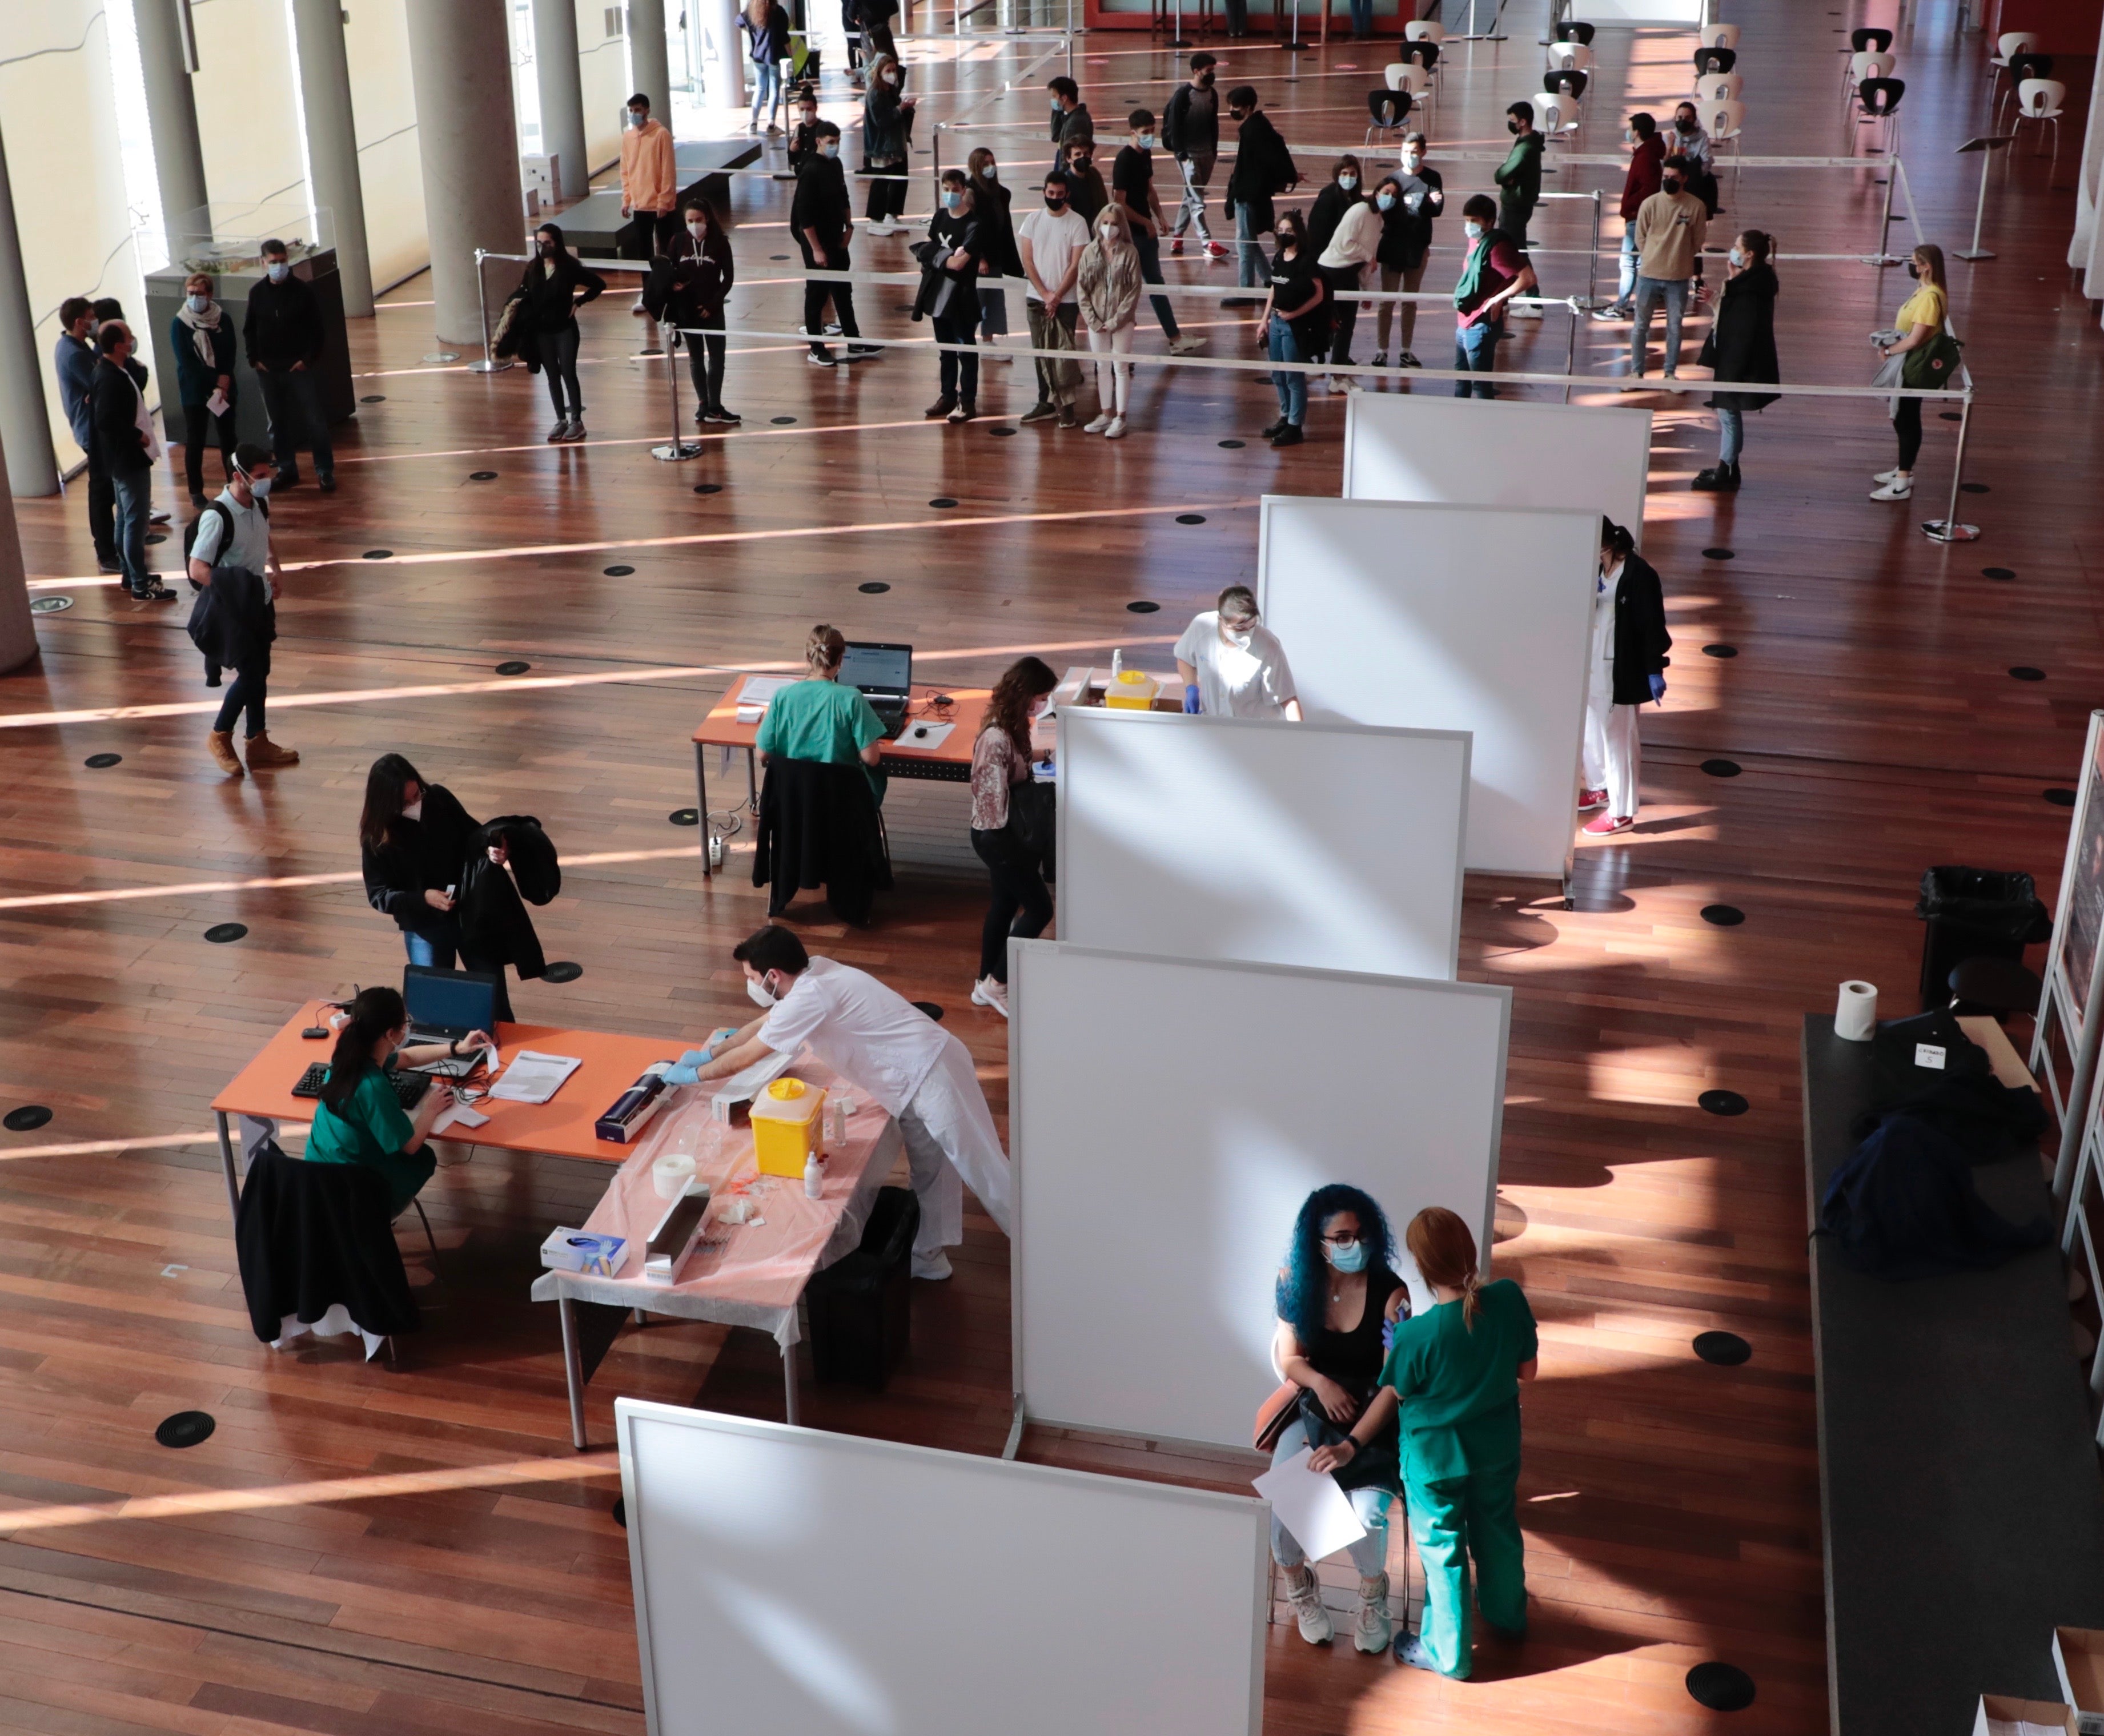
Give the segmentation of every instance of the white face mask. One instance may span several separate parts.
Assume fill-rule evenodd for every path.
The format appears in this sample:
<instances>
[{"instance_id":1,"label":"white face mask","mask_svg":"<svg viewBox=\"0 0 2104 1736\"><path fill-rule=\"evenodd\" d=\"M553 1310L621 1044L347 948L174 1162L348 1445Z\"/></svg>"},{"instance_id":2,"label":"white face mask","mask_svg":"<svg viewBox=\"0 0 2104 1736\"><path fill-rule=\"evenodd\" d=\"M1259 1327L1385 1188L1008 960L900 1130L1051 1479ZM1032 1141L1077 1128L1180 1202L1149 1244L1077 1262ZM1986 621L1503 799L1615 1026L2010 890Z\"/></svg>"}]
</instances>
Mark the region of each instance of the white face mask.
<instances>
[{"instance_id":1,"label":"white face mask","mask_svg":"<svg viewBox=\"0 0 2104 1736\"><path fill-rule=\"evenodd\" d=\"M1154 147L1155 140L1152 134L1143 133L1135 136L1135 147L1143 151L1149 151Z\"/></svg>"},{"instance_id":2,"label":"white face mask","mask_svg":"<svg viewBox=\"0 0 2104 1736\"><path fill-rule=\"evenodd\" d=\"M706 234L706 226L704 223L698 221L688 222L685 226L689 234L698 238Z\"/></svg>"},{"instance_id":3,"label":"white face mask","mask_svg":"<svg viewBox=\"0 0 2104 1736\"><path fill-rule=\"evenodd\" d=\"M1747 265L1747 257L1743 250L1734 247L1730 251L1729 260L1733 266L1743 269Z\"/></svg>"},{"instance_id":4,"label":"white face mask","mask_svg":"<svg viewBox=\"0 0 2104 1736\"><path fill-rule=\"evenodd\" d=\"M760 1007L770 1008L777 1004L779 997L766 986L765 980L764 977L758 978L747 978L747 991L750 999Z\"/></svg>"},{"instance_id":5,"label":"white face mask","mask_svg":"<svg viewBox=\"0 0 2104 1736\"><path fill-rule=\"evenodd\" d=\"M249 483L252 497L258 500L267 497L270 492L273 479L268 476L251 479Z\"/></svg>"},{"instance_id":6,"label":"white face mask","mask_svg":"<svg viewBox=\"0 0 2104 1736\"><path fill-rule=\"evenodd\" d=\"M206 295L193 293L186 297L188 308L194 313L201 314L211 305L211 298Z\"/></svg>"},{"instance_id":7,"label":"white face mask","mask_svg":"<svg viewBox=\"0 0 2104 1736\"><path fill-rule=\"evenodd\" d=\"M402 817L420 822L423 807L423 798L421 793L415 803L406 804L401 811Z\"/></svg>"},{"instance_id":8,"label":"white face mask","mask_svg":"<svg viewBox=\"0 0 2104 1736\"><path fill-rule=\"evenodd\" d=\"M1337 178L1337 183L1341 189L1347 191L1353 190L1357 184L1357 178L1355 174L1340 174Z\"/></svg>"},{"instance_id":9,"label":"white face mask","mask_svg":"<svg viewBox=\"0 0 2104 1736\"><path fill-rule=\"evenodd\" d=\"M821 156L829 159L837 158L840 141L831 137L820 140L818 148Z\"/></svg>"},{"instance_id":10,"label":"white face mask","mask_svg":"<svg viewBox=\"0 0 2104 1736\"><path fill-rule=\"evenodd\" d=\"M1422 167L1423 158L1420 154L1412 152L1405 154L1401 160L1402 167L1406 171L1414 174Z\"/></svg>"},{"instance_id":11,"label":"white face mask","mask_svg":"<svg viewBox=\"0 0 2104 1736\"><path fill-rule=\"evenodd\" d=\"M283 261L276 261L267 264L266 274L269 279L273 284L282 283L289 276L289 263Z\"/></svg>"},{"instance_id":12,"label":"white face mask","mask_svg":"<svg viewBox=\"0 0 2104 1736\"><path fill-rule=\"evenodd\" d=\"M1472 220L1464 222L1464 231L1472 241L1480 239L1483 233L1483 227L1480 222Z\"/></svg>"}]
</instances>

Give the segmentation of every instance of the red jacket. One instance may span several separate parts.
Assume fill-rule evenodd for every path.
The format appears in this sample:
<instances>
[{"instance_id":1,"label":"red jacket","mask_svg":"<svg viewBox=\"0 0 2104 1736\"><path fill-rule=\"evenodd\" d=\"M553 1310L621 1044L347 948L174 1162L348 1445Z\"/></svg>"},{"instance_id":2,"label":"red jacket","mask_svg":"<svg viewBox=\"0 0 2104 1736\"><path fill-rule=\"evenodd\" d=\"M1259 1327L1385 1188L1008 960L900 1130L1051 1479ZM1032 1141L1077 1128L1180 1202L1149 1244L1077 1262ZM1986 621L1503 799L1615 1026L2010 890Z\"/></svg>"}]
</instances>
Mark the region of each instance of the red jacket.
<instances>
[{"instance_id":1,"label":"red jacket","mask_svg":"<svg viewBox=\"0 0 2104 1736\"><path fill-rule=\"evenodd\" d=\"M1625 222L1633 222L1645 200L1661 189L1662 167L1666 153L1664 138L1656 132L1634 149L1620 202L1620 215Z\"/></svg>"}]
</instances>

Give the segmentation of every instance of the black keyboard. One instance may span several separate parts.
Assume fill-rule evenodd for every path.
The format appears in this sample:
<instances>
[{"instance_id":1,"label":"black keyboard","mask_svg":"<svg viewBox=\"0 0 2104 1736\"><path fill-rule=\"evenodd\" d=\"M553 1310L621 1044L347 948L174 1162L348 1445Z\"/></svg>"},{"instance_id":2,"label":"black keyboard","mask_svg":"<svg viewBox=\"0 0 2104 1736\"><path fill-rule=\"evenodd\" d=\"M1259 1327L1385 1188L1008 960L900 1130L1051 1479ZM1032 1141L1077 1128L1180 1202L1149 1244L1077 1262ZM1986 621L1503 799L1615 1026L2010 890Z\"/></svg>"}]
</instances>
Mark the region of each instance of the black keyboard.
<instances>
[{"instance_id":1,"label":"black keyboard","mask_svg":"<svg viewBox=\"0 0 2104 1736\"><path fill-rule=\"evenodd\" d=\"M385 1075L392 1085L399 1103L405 1111L414 1110L429 1088L431 1080L422 1074L394 1070ZM293 1088L291 1094L298 1098L319 1098L329 1071L328 1063L310 1063Z\"/></svg>"}]
</instances>

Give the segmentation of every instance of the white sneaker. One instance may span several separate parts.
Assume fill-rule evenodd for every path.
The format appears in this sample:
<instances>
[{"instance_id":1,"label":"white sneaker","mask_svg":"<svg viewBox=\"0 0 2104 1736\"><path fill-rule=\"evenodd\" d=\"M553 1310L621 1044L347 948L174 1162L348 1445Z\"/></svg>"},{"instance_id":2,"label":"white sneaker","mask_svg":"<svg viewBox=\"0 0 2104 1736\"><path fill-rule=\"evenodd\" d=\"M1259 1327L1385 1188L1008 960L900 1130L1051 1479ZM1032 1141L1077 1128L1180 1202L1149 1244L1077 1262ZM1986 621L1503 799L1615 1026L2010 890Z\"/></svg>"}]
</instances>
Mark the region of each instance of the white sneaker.
<instances>
[{"instance_id":1,"label":"white sneaker","mask_svg":"<svg viewBox=\"0 0 2104 1736\"><path fill-rule=\"evenodd\" d=\"M1373 1579L1361 1578L1360 1602L1354 1627L1353 1643L1360 1653L1378 1655L1387 1649L1393 1638L1393 1624L1389 1606L1389 1578L1384 1573Z\"/></svg>"},{"instance_id":2,"label":"white sneaker","mask_svg":"<svg viewBox=\"0 0 2104 1736\"><path fill-rule=\"evenodd\" d=\"M971 1003L988 1008L1005 1018L1010 1017L1006 986L990 976L974 982L970 995Z\"/></svg>"},{"instance_id":3,"label":"white sneaker","mask_svg":"<svg viewBox=\"0 0 2104 1736\"><path fill-rule=\"evenodd\" d=\"M1896 479L1888 482L1870 495L1869 498L1874 501L1903 501L1910 498L1912 490L1910 479L1906 480Z\"/></svg>"},{"instance_id":4,"label":"white sneaker","mask_svg":"<svg viewBox=\"0 0 2104 1736\"><path fill-rule=\"evenodd\" d=\"M1095 417L1085 425L1084 431L1093 434L1102 434L1110 426L1112 418L1107 413L1099 412Z\"/></svg>"},{"instance_id":5,"label":"white sneaker","mask_svg":"<svg viewBox=\"0 0 2104 1736\"><path fill-rule=\"evenodd\" d=\"M939 1249L931 1256L923 1256L916 1253L912 1258L910 1270L912 1277L929 1281L945 1281L953 1277L953 1269L945 1253Z\"/></svg>"},{"instance_id":6,"label":"white sneaker","mask_svg":"<svg viewBox=\"0 0 2104 1736\"><path fill-rule=\"evenodd\" d=\"M1514 305L1509 310L1513 318L1538 320L1545 318L1545 309L1538 305Z\"/></svg>"},{"instance_id":7,"label":"white sneaker","mask_svg":"<svg viewBox=\"0 0 2104 1736\"><path fill-rule=\"evenodd\" d=\"M1127 431L1126 419L1121 415L1113 418L1103 430L1104 437L1108 439L1117 439L1123 438Z\"/></svg>"},{"instance_id":8,"label":"white sneaker","mask_svg":"<svg viewBox=\"0 0 2104 1736\"><path fill-rule=\"evenodd\" d=\"M1881 485L1891 483L1898 479L1901 473L1896 469L1892 469L1874 474L1872 479L1874 483Z\"/></svg>"},{"instance_id":9,"label":"white sneaker","mask_svg":"<svg viewBox=\"0 0 2104 1736\"><path fill-rule=\"evenodd\" d=\"M1311 1567L1304 1566L1300 1569L1306 1577L1297 1587L1289 1575L1287 1581L1288 1598L1302 1639L1310 1645L1324 1645L1332 1640L1335 1626L1322 1600L1320 1584Z\"/></svg>"},{"instance_id":10,"label":"white sneaker","mask_svg":"<svg viewBox=\"0 0 2104 1736\"><path fill-rule=\"evenodd\" d=\"M1171 342L1169 346L1171 354L1179 355L1190 354L1203 349L1207 340L1194 334L1184 334Z\"/></svg>"}]
</instances>

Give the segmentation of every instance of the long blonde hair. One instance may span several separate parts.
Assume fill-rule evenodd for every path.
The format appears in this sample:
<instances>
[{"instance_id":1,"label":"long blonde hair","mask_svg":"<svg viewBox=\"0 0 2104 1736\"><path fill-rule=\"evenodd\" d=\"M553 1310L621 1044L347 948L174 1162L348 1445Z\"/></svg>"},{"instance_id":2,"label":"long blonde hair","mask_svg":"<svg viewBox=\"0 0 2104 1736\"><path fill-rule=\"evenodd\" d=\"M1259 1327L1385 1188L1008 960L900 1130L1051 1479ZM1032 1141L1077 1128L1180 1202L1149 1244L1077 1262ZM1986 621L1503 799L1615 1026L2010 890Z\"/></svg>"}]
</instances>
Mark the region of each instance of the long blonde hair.
<instances>
[{"instance_id":1,"label":"long blonde hair","mask_svg":"<svg viewBox=\"0 0 2104 1736\"><path fill-rule=\"evenodd\" d=\"M1117 232L1118 242L1127 247L1134 246L1130 220L1123 207L1114 203L1107 204L1099 211L1094 225L1096 242L1100 244L1103 225L1107 219L1111 220Z\"/></svg>"},{"instance_id":2,"label":"long blonde hair","mask_svg":"<svg viewBox=\"0 0 2104 1736\"><path fill-rule=\"evenodd\" d=\"M1481 1311L1479 1292L1482 1282L1476 1242L1464 1220L1448 1209L1434 1206L1421 1209L1411 1222L1405 1235L1405 1245L1428 1285L1460 1291L1464 1324L1471 1329Z\"/></svg>"}]
</instances>

